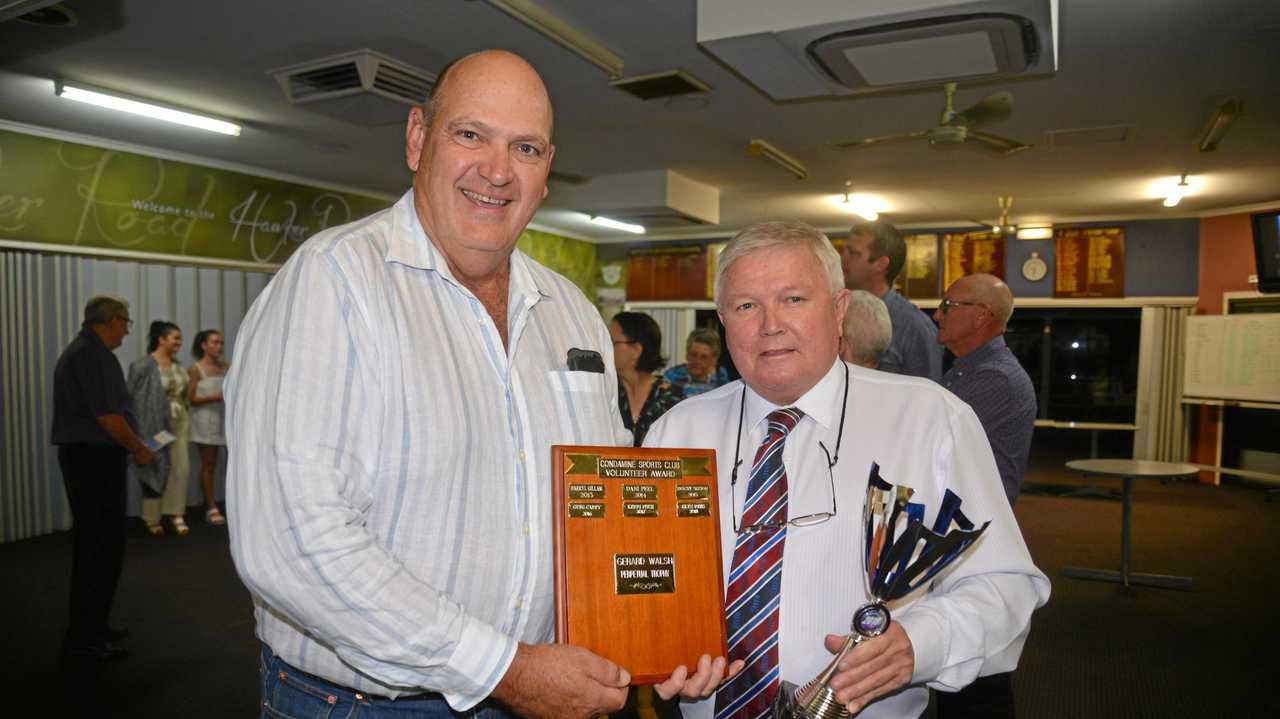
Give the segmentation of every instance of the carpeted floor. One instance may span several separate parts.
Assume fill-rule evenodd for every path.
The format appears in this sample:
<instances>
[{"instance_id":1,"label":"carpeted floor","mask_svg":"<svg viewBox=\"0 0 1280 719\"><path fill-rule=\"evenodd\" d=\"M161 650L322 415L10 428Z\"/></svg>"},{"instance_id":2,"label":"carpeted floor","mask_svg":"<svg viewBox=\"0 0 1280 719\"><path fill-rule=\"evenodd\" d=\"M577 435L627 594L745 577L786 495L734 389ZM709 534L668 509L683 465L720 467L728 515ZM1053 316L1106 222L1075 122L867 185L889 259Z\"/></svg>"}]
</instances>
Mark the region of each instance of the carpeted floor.
<instances>
[{"instance_id":1,"label":"carpeted floor","mask_svg":"<svg viewBox=\"0 0 1280 719\"><path fill-rule=\"evenodd\" d=\"M1125 591L1117 585L1064 578L1061 568L1071 565L1112 568L1118 565L1120 505L1117 501L1028 494L1018 502L1017 515L1034 557L1055 584L1053 598L1036 616L1015 682L1020 716L1034 718L1094 718L1280 716L1276 650L1280 645L1280 502L1264 502L1264 492L1241 486L1218 487L1149 481L1136 484L1133 520L1133 571L1193 575L1197 585L1190 591L1138 587ZM73 671L59 669L57 655L65 605L70 537L64 533L0 546L0 613L10 618L1 639L3 716L254 717L257 703L257 658L249 597L237 580L228 552L226 531L193 519L191 536L152 539L135 524L113 622L131 629L128 661ZM1031 472L1032 489L1081 484L1081 480L1055 472ZM1097 486L1117 488L1117 480L1096 480Z\"/></svg>"}]
</instances>

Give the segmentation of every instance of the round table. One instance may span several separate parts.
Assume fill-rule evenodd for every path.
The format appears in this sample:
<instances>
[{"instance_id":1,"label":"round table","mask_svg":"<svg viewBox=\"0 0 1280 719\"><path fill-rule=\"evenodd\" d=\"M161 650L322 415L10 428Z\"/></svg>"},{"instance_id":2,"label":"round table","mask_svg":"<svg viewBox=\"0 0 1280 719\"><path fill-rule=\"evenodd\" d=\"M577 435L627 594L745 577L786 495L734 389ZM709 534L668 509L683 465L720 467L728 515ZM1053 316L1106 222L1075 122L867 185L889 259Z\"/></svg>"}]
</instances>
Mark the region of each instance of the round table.
<instances>
[{"instance_id":1,"label":"round table","mask_svg":"<svg viewBox=\"0 0 1280 719\"><path fill-rule=\"evenodd\" d=\"M1067 468L1089 474L1121 477L1122 483L1121 558L1119 571L1071 567L1065 568L1063 574L1068 577L1121 583L1127 588L1133 584L1170 588L1191 588L1193 581L1191 577L1133 573L1129 572L1130 556L1131 488L1133 479L1163 479L1193 476L1201 470L1192 464L1146 460L1120 459L1081 459L1067 462Z\"/></svg>"}]
</instances>

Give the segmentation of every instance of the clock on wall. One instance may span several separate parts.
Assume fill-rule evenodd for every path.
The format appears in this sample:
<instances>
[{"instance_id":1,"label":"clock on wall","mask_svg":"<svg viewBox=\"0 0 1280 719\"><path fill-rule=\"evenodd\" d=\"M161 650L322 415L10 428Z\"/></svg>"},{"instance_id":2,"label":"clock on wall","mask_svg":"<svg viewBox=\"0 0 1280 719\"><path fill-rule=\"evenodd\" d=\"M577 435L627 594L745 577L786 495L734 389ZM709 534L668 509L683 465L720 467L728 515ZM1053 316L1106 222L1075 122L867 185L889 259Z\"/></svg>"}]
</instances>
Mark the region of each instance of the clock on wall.
<instances>
[{"instance_id":1,"label":"clock on wall","mask_svg":"<svg viewBox=\"0 0 1280 719\"><path fill-rule=\"evenodd\" d=\"M1026 280L1034 282L1041 280L1047 275L1047 266L1044 260L1040 258L1039 253L1033 251L1030 256L1022 265L1022 274Z\"/></svg>"}]
</instances>

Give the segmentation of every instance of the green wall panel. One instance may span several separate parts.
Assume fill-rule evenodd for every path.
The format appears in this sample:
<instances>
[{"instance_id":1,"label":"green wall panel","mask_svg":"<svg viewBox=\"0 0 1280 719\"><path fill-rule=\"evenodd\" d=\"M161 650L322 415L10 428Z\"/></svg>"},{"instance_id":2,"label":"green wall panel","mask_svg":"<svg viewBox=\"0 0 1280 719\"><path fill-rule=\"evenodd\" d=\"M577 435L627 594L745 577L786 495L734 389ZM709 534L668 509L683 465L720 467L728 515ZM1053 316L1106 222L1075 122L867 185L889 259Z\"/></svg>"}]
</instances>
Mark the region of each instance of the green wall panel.
<instances>
[{"instance_id":1,"label":"green wall panel","mask_svg":"<svg viewBox=\"0 0 1280 719\"><path fill-rule=\"evenodd\" d=\"M322 229L354 220L390 205L387 200L257 177L242 173L42 137L0 130L0 239L44 244L85 247L272 264L282 263L301 242Z\"/></svg>"},{"instance_id":2,"label":"green wall panel","mask_svg":"<svg viewBox=\"0 0 1280 719\"><path fill-rule=\"evenodd\" d=\"M590 301L596 302L597 271L596 246L590 243L536 230L526 230L521 236L518 242L519 249L542 264L563 275L579 287Z\"/></svg>"}]
</instances>

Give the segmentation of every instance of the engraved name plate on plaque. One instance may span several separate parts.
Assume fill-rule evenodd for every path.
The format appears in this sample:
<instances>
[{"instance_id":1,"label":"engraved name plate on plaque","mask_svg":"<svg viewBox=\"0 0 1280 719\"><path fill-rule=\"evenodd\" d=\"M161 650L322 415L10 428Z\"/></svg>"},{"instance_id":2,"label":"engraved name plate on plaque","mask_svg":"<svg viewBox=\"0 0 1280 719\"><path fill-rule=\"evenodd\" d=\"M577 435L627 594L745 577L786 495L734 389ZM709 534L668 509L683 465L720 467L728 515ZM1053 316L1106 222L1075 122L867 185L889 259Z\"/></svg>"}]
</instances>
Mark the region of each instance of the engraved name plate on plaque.
<instances>
[{"instance_id":1,"label":"engraved name plate on plaque","mask_svg":"<svg viewBox=\"0 0 1280 719\"><path fill-rule=\"evenodd\" d=\"M636 684L663 682L679 664L693 669L700 655L726 656L715 457L713 450L572 446L555 446L552 450L557 641L582 646L625 667Z\"/></svg>"}]
</instances>

